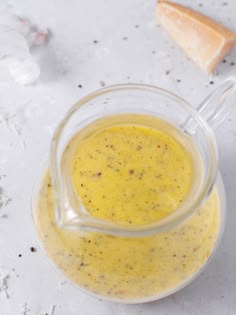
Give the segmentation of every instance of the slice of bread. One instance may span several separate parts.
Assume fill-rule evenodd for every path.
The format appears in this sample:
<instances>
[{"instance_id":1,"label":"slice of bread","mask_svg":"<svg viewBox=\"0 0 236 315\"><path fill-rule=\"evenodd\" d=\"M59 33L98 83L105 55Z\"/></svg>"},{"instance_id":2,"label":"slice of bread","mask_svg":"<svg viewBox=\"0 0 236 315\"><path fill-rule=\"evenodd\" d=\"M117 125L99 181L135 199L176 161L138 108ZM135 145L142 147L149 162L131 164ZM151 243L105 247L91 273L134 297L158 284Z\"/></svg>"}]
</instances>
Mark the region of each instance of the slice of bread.
<instances>
[{"instance_id":1,"label":"slice of bread","mask_svg":"<svg viewBox=\"0 0 236 315\"><path fill-rule=\"evenodd\" d=\"M171 2L162 0L157 2L156 9L156 15L159 23L163 26L176 42L196 64L198 64L205 72L210 73L214 71L221 60L229 53L236 43L236 34L219 23L204 15L184 6Z\"/></svg>"}]
</instances>

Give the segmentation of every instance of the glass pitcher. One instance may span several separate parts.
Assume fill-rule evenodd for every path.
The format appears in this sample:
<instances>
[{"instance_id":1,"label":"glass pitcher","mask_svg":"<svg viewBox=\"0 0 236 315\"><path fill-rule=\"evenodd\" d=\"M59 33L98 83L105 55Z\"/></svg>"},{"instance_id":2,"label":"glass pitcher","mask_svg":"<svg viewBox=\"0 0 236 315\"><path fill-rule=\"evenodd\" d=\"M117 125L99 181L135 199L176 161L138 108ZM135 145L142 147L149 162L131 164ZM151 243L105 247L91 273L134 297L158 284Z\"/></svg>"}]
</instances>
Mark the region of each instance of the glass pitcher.
<instances>
[{"instance_id":1,"label":"glass pitcher","mask_svg":"<svg viewBox=\"0 0 236 315\"><path fill-rule=\"evenodd\" d=\"M218 168L218 155L213 131L234 108L236 100L236 77L232 76L224 81L195 109L184 100L170 92L150 85L130 84L116 85L99 90L82 99L72 108L58 127L51 142L50 165L39 185L34 204L34 219L39 238L50 259L61 272L81 289L91 294L108 300L126 303L138 303L156 300L167 296L181 289L198 276L214 253L222 234L225 218L225 199L224 188ZM96 217L89 213L80 198L75 192L70 174L70 154L71 140L78 134L97 123L106 121L106 127L119 122L121 115L126 118L125 124L137 124L139 117L153 117L166 122L185 138L193 143L201 158L202 172L196 172L195 186L178 208L162 219L146 224L132 225L122 224Z\"/></svg>"}]
</instances>

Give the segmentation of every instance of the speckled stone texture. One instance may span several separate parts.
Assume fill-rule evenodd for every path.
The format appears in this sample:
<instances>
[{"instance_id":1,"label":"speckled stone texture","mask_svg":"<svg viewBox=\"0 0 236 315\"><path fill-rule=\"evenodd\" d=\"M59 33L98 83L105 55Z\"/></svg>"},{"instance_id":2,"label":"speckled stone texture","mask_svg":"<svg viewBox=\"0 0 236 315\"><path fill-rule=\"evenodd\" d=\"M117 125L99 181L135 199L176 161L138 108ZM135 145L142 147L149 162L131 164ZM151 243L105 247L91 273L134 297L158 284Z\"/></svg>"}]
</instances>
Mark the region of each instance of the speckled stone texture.
<instances>
[{"instance_id":1,"label":"speckled stone texture","mask_svg":"<svg viewBox=\"0 0 236 315\"><path fill-rule=\"evenodd\" d=\"M43 160L46 159L52 134L56 126L71 105L87 93L106 85L128 82L140 82L152 84L165 88L181 96L196 106L224 76L236 70L236 48L220 65L215 76L208 77L190 61L157 24L154 18L155 1L139 0L99 0L43 0L39 1L29 0L2 0L0 7L9 6L19 14L29 18L42 28L48 28L53 35L45 49L37 52L37 56L42 72L39 81L32 86L22 87L11 80L5 68L0 65L0 315L158 315L236 315L236 252L235 248L236 232L236 198L235 189L236 167L236 111L228 118L216 132L220 155L220 166L226 186L228 205L228 217L224 238L216 255L208 267L200 277L190 285L178 293L161 301L143 305L119 305L98 300L79 291L54 270L39 246L31 215L31 198L34 185L43 168ZM201 1L179 0L183 4L187 4L216 19L236 31L235 17L236 0L222 1L217 0Z\"/></svg>"}]
</instances>

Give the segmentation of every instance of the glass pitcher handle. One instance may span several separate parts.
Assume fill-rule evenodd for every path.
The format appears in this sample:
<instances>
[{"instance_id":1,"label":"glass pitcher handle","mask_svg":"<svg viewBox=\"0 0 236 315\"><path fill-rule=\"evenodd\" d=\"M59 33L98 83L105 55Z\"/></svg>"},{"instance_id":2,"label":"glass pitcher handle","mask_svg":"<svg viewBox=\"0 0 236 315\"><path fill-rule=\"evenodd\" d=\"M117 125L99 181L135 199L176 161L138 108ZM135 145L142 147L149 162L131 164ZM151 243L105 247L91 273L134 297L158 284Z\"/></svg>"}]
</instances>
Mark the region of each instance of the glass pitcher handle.
<instances>
[{"instance_id":1,"label":"glass pitcher handle","mask_svg":"<svg viewBox=\"0 0 236 315\"><path fill-rule=\"evenodd\" d=\"M236 107L236 76L231 76L226 79L209 95L207 97L197 108L197 110L201 115L208 123L212 129L216 129Z\"/></svg>"},{"instance_id":2,"label":"glass pitcher handle","mask_svg":"<svg viewBox=\"0 0 236 315\"><path fill-rule=\"evenodd\" d=\"M196 108L199 114L206 120L213 130L217 128L236 107L236 75L232 75L226 79L210 94L206 98L200 105ZM185 131L190 134L194 134L196 130L197 126L192 118L188 118L183 125Z\"/></svg>"}]
</instances>

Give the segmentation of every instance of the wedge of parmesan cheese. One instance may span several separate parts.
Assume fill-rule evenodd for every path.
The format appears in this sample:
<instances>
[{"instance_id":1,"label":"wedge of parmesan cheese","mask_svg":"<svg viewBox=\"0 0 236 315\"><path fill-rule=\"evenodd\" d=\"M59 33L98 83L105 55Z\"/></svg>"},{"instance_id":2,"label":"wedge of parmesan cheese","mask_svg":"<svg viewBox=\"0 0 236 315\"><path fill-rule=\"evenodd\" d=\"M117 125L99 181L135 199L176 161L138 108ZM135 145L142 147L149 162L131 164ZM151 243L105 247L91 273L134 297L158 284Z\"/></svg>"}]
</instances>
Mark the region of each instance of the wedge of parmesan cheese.
<instances>
[{"instance_id":1,"label":"wedge of parmesan cheese","mask_svg":"<svg viewBox=\"0 0 236 315\"><path fill-rule=\"evenodd\" d=\"M214 71L221 60L229 53L236 43L236 33L228 29L222 25L208 17L184 6L171 2L162 0L157 2L156 9L156 14L158 21L163 27L173 38L176 42L196 64L200 66L205 72L210 73Z\"/></svg>"}]
</instances>

